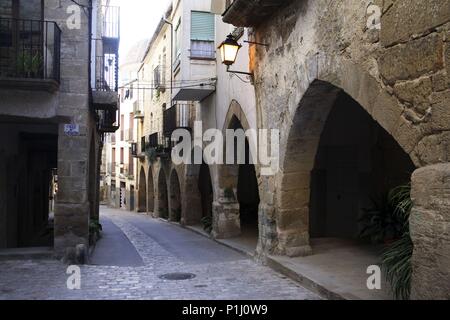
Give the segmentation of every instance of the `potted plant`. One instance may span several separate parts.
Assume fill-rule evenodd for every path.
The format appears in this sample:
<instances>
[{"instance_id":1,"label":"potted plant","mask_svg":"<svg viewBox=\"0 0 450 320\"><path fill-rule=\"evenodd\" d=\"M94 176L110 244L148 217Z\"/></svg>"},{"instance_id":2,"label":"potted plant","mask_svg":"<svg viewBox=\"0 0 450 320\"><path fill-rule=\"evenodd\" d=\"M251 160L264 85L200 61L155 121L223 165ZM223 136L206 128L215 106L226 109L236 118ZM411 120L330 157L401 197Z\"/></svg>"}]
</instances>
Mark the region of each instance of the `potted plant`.
<instances>
[{"instance_id":1,"label":"potted plant","mask_svg":"<svg viewBox=\"0 0 450 320\"><path fill-rule=\"evenodd\" d=\"M19 75L28 78L35 78L39 77L40 73L41 73L42 69L43 60L41 54L37 53L31 54L29 52L25 52L18 55L17 60L17 70Z\"/></svg>"}]
</instances>

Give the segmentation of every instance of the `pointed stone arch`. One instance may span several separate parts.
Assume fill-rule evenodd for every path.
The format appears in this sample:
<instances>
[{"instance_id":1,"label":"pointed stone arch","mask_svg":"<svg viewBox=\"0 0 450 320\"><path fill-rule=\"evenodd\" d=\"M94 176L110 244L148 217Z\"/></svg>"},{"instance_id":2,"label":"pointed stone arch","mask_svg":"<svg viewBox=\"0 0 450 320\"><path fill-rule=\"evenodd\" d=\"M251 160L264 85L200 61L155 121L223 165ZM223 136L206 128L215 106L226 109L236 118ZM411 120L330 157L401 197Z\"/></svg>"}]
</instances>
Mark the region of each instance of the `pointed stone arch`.
<instances>
[{"instance_id":1,"label":"pointed stone arch","mask_svg":"<svg viewBox=\"0 0 450 320\"><path fill-rule=\"evenodd\" d=\"M218 167L218 190L213 206L213 235L217 238L233 238L241 235L243 231L249 231L254 237L257 243L258 236L259 222L258 216L260 200L259 195L258 170L257 166L250 164L241 165L237 164L229 165L225 164ZM238 102L233 100L230 105L227 115L225 119L223 131L225 136L226 130L231 129L241 129L245 131L251 129L249 122L242 108ZM251 152L246 138L247 145L246 148L246 158L255 157ZM245 217L251 217L252 223L248 223L251 227L247 228Z\"/></svg>"},{"instance_id":2,"label":"pointed stone arch","mask_svg":"<svg viewBox=\"0 0 450 320\"><path fill-rule=\"evenodd\" d=\"M169 220L176 222L181 222L182 214L182 209L181 188L179 176L176 170L177 169L173 169L170 176L170 193L169 210L170 208Z\"/></svg>"},{"instance_id":3,"label":"pointed stone arch","mask_svg":"<svg viewBox=\"0 0 450 320\"><path fill-rule=\"evenodd\" d=\"M144 167L141 167L139 175L139 179L138 200L138 212L147 212L147 187L145 171Z\"/></svg>"},{"instance_id":4,"label":"pointed stone arch","mask_svg":"<svg viewBox=\"0 0 450 320\"><path fill-rule=\"evenodd\" d=\"M399 105L379 90L378 97L374 97L375 100L363 99L359 102L345 90L325 81L314 80L305 93L292 119L285 141L282 141L281 164L281 170L277 178L277 194L276 213L278 242L278 251L291 256L307 255L311 253L310 240L310 214L312 173L316 163L319 146L325 126L334 106L340 95L344 95L355 101L375 123L385 130L390 137L405 151L407 156L413 149L407 145L396 139L395 120L392 120L393 109L400 109ZM349 122L349 126L356 125ZM350 91L356 91L349 87ZM398 117L393 117L398 121Z\"/></svg>"},{"instance_id":5,"label":"pointed stone arch","mask_svg":"<svg viewBox=\"0 0 450 320\"><path fill-rule=\"evenodd\" d=\"M147 192L147 213L148 211L152 215L155 211L155 202L156 204L155 197L155 190L153 174L152 166L150 166L148 172Z\"/></svg>"},{"instance_id":6,"label":"pointed stone arch","mask_svg":"<svg viewBox=\"0 0 450 320\"><path fill-rule=\"evenodd\" d=\"M165 219L169 219L169 209L168 188L167 181L165 172L163 168L162 167L159 171L158 178L157 199L156 203L157 211L157 217Z\"/></svg>"}]
</instances>

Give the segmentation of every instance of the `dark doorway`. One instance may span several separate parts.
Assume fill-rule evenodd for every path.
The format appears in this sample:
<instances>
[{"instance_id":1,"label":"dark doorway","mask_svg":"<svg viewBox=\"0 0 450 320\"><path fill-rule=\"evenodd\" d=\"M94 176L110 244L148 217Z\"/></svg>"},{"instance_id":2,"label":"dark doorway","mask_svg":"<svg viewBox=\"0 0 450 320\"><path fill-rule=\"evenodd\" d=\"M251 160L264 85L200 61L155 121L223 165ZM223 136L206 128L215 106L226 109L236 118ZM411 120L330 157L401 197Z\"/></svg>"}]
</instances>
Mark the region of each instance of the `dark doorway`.
<instances>
[{"instance_id":1,"label":"dark doorway","mask_svg":"<svg viewBox=\"0 0 450 320\"><path fill-rule=\"evenodd\" d=\"M161 170L159 175L158 182L158 216L163 219L169 219L169 213L168 196L167 181L163 170Z\"/></svg>"},{"instance_id":2,"label":"dark doorway","mask_svg":"<svg viewBox=\"0 0 450 320\"><path fill-rule=\"evenodd\" d=\"M409 182L415 167L410 158L401 148L398 144L359 104L342 91L338 96L325 124L321 137L311 181L310 224L310 233L312 238L332 238L357 239L361 227L359 221L363 208L373 205L373 200L381 198L393 188Z\"/></svg>"},{"instance_id":3,"label":"dark doorway","mask_svg":"<svg viewBox=\"0 0 450 320\"><path fill-rule=\"evenodd\" d=\"M180 182L176 170L173 170L170 180L170 208L171 212L170 216L170 220L176 222L180 222L181 220L182 214L181 197L180 186Z\"/></svg>"},{"instance_id":4,"label":"dark doorway","mask_svg":"<svg viewBox=\"0 0 450 320\"><path fill-rule=\"evenodd\" d=\"M203 163L201 166L199 176L199 181L198 186L201 197L202 211L202 218L212 218L213 204L213 189L209 167L207 164Z\"/></svg>"},{"instance_id":5,"label":"dark doorway","mask_svg":"<svg viewBox=\"0 0 450 320\"><path fill-rule=\"evenodd\" d=\"M243 164L238 164L238 153L242 151L238 143L237 137L235 140L235 168L237 176L237 199L239 203L240 211L240 215L241 233L244 238L249 238L258 239L258 214L260 201L258 184L255 167L251 160L252 155L251 154L248 139L245 139L245 160ZM244 131L242 123L234 116L228 128L236 131L240 130Z\"/></svg>"}]
</instances>

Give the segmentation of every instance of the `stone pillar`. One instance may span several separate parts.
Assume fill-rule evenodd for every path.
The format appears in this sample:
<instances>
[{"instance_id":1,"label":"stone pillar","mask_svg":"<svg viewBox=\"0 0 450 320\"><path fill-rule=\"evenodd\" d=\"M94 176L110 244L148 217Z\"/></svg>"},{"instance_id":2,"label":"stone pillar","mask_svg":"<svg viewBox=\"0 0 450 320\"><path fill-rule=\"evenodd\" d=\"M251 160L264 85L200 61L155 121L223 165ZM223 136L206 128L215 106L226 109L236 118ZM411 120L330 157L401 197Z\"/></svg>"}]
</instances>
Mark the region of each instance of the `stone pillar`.
<instances>
[{"instance_id":1,"label":"stone pillar","mask_svg":"<svg viewBox=\"0 0 450 320\"><path fill-rule=\"evenodd\" d=\"M184 191L183 189L181 194L182 200L182 210L181 225L192 225L199 224L202 217L202 211L201 196L198 187L198 176L188 175L185 178L185 182L183 185Z\"/></svg>"},{"instance_id":2,"label":"stone pillar","mask_svg":"<svg viewBox=\"0 0 450 320\"><path fill-rule=\"evenodd\" d=\"M234 196L228 195L222 190L220 190L220 196L213 204L213 230L212 234L214 238L219 239L223 239L236 237L241 234L239 204Z\"/></svg>"},{"instance_id":3,"label":"stone pillar","mask_svg":"<svg viewBox=\"0 0 450 320\"><path fill-rule=\"evenodd\" d=\"M278 249L280 253L292 257L311 255L312 251L310 244L309 226L310 174L307 170L291 173L280 173L278 177L277 210L277 220L279 248Z\"/></svg>"},{"instance_id":4,"label":"stone pillar","mask_svg":"<svg viewBox=\"0 0 450 320\"><path fill-rule=\"evenodd\" d=\"M414 251L412 261L413 266L412 289L411 299L450 299L450 184L450 162L421 168L414 173L412 179L412 198L415 204L410 217L411 235L414 245Z\"/></svg>"}]
</instances>

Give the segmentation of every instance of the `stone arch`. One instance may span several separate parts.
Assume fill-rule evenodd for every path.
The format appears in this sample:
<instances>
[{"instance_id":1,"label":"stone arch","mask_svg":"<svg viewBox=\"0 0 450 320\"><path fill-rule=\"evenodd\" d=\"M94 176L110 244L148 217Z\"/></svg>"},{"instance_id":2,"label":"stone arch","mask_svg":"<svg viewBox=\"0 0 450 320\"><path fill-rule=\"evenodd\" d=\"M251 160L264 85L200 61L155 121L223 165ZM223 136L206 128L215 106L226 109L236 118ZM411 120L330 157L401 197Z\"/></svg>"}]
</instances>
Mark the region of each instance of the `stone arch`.
<instances>
[{"instance_id":1,"label":"stone arch","mask_svg":"<svg viewBox=\"0 0 450 320\"><path fill-rule=\"evenodd\" d=\"M148 172L147 192L147 212L152 213L156 212L155 211L155 191L153 175L152 166L150 166Z\"/></svg>"},{"instance_id":2,"label":"stone arch","mask_svg":"<svg viewBox=\"0 0 450 320\"><path fill-rule=\"evenodd\" d=\"M286 139L282 141L281 158L281 171L277 178L277 200L276 209L278 237L278 250L290 256L307 255L311 253L310 240L310 220L311 182L312 172L315 167L319 146L326 123L336 102L342 94L346 95L362 108L369 117L385 131L408 155L411 150L398 136L395 125L400 119L401 112L394 112L401 109L397 102L389 97L380 89L376 90L378 96L373 96L373 90L379 86L370 87L374 84L369 76L360 75L359 82L355 83L347 78L340 83L345 87L338 87L332 83L320 80L313 81L305 93L292 118ZM368 86L366 94L372 98L363 95L364 85Z\"/></svg>"},{"instance_id":3,"label":"stone arch","mask_svg":"<svg viewBox=\"0 0 450 320\"><path fill-rule=\"evenodd\" d=\"M198 182L198 189L200 193L201 201L201 208L202 218L212 218L213 209L214 193L212 181L211 174L209 166L204 162L200 167Z\"/></svg>"},{"instance_id":4,"label":"stone arch","mask_svg":"<svg viewBox=\"0 0 450 320\"><path fill-rule=\"evenodd\" d=\"M218 168L219 193L213 205L213 235L218 238L230 238L239 236L244 232L250 231L251 235L257 241L258 237L259 221L258 216L260 200L259 195L260 191L258 182L257 167L247 161L251 158L257 156L252 154L248 142L246 138L246 155L247 163L243 164L223 165ZM230 105L225 121L223 130L224 134L228 129L241 129L245 131L249 130L250 126L247 118L243 110L237 101L233 100ZM247 224L245 218L251 216L252 223Z\"/></svg>"},{"instance_id":5,"label":"stone arch","mask_svg":"<svg viewBox=\"0 0 450 320\"><path fill-rule=\"evenodd\" d=\"M146 177L144 167L141 167L139 177L138 201L138 212L147 212L147 194Z\"/></svg>"},{"instance_id":6,"label":"stone arch","mask_svg":"<svg viewBox=\"0 0 450 320\"><path fill-rule=\"evenodd\" d=\"M157 201L156 203L157 209L157 217L165 219L169 219L169 207L168 194L167 181L165 173L163 168L161 168L158 175Z\"/></svg>"},{"instance_id":7,"label":"stone arch","mask_svg":"<svg viewBox=\"0 0 450 320\"><path fill-rule=\"evenodd\" d=\"M182 208L181 189L180 180L177 171L173 169L170 176L170 197L169 206L170 210L169 219L171 221L177 222L181 222L182 214Z\"/></svg>"}]
</instances>

